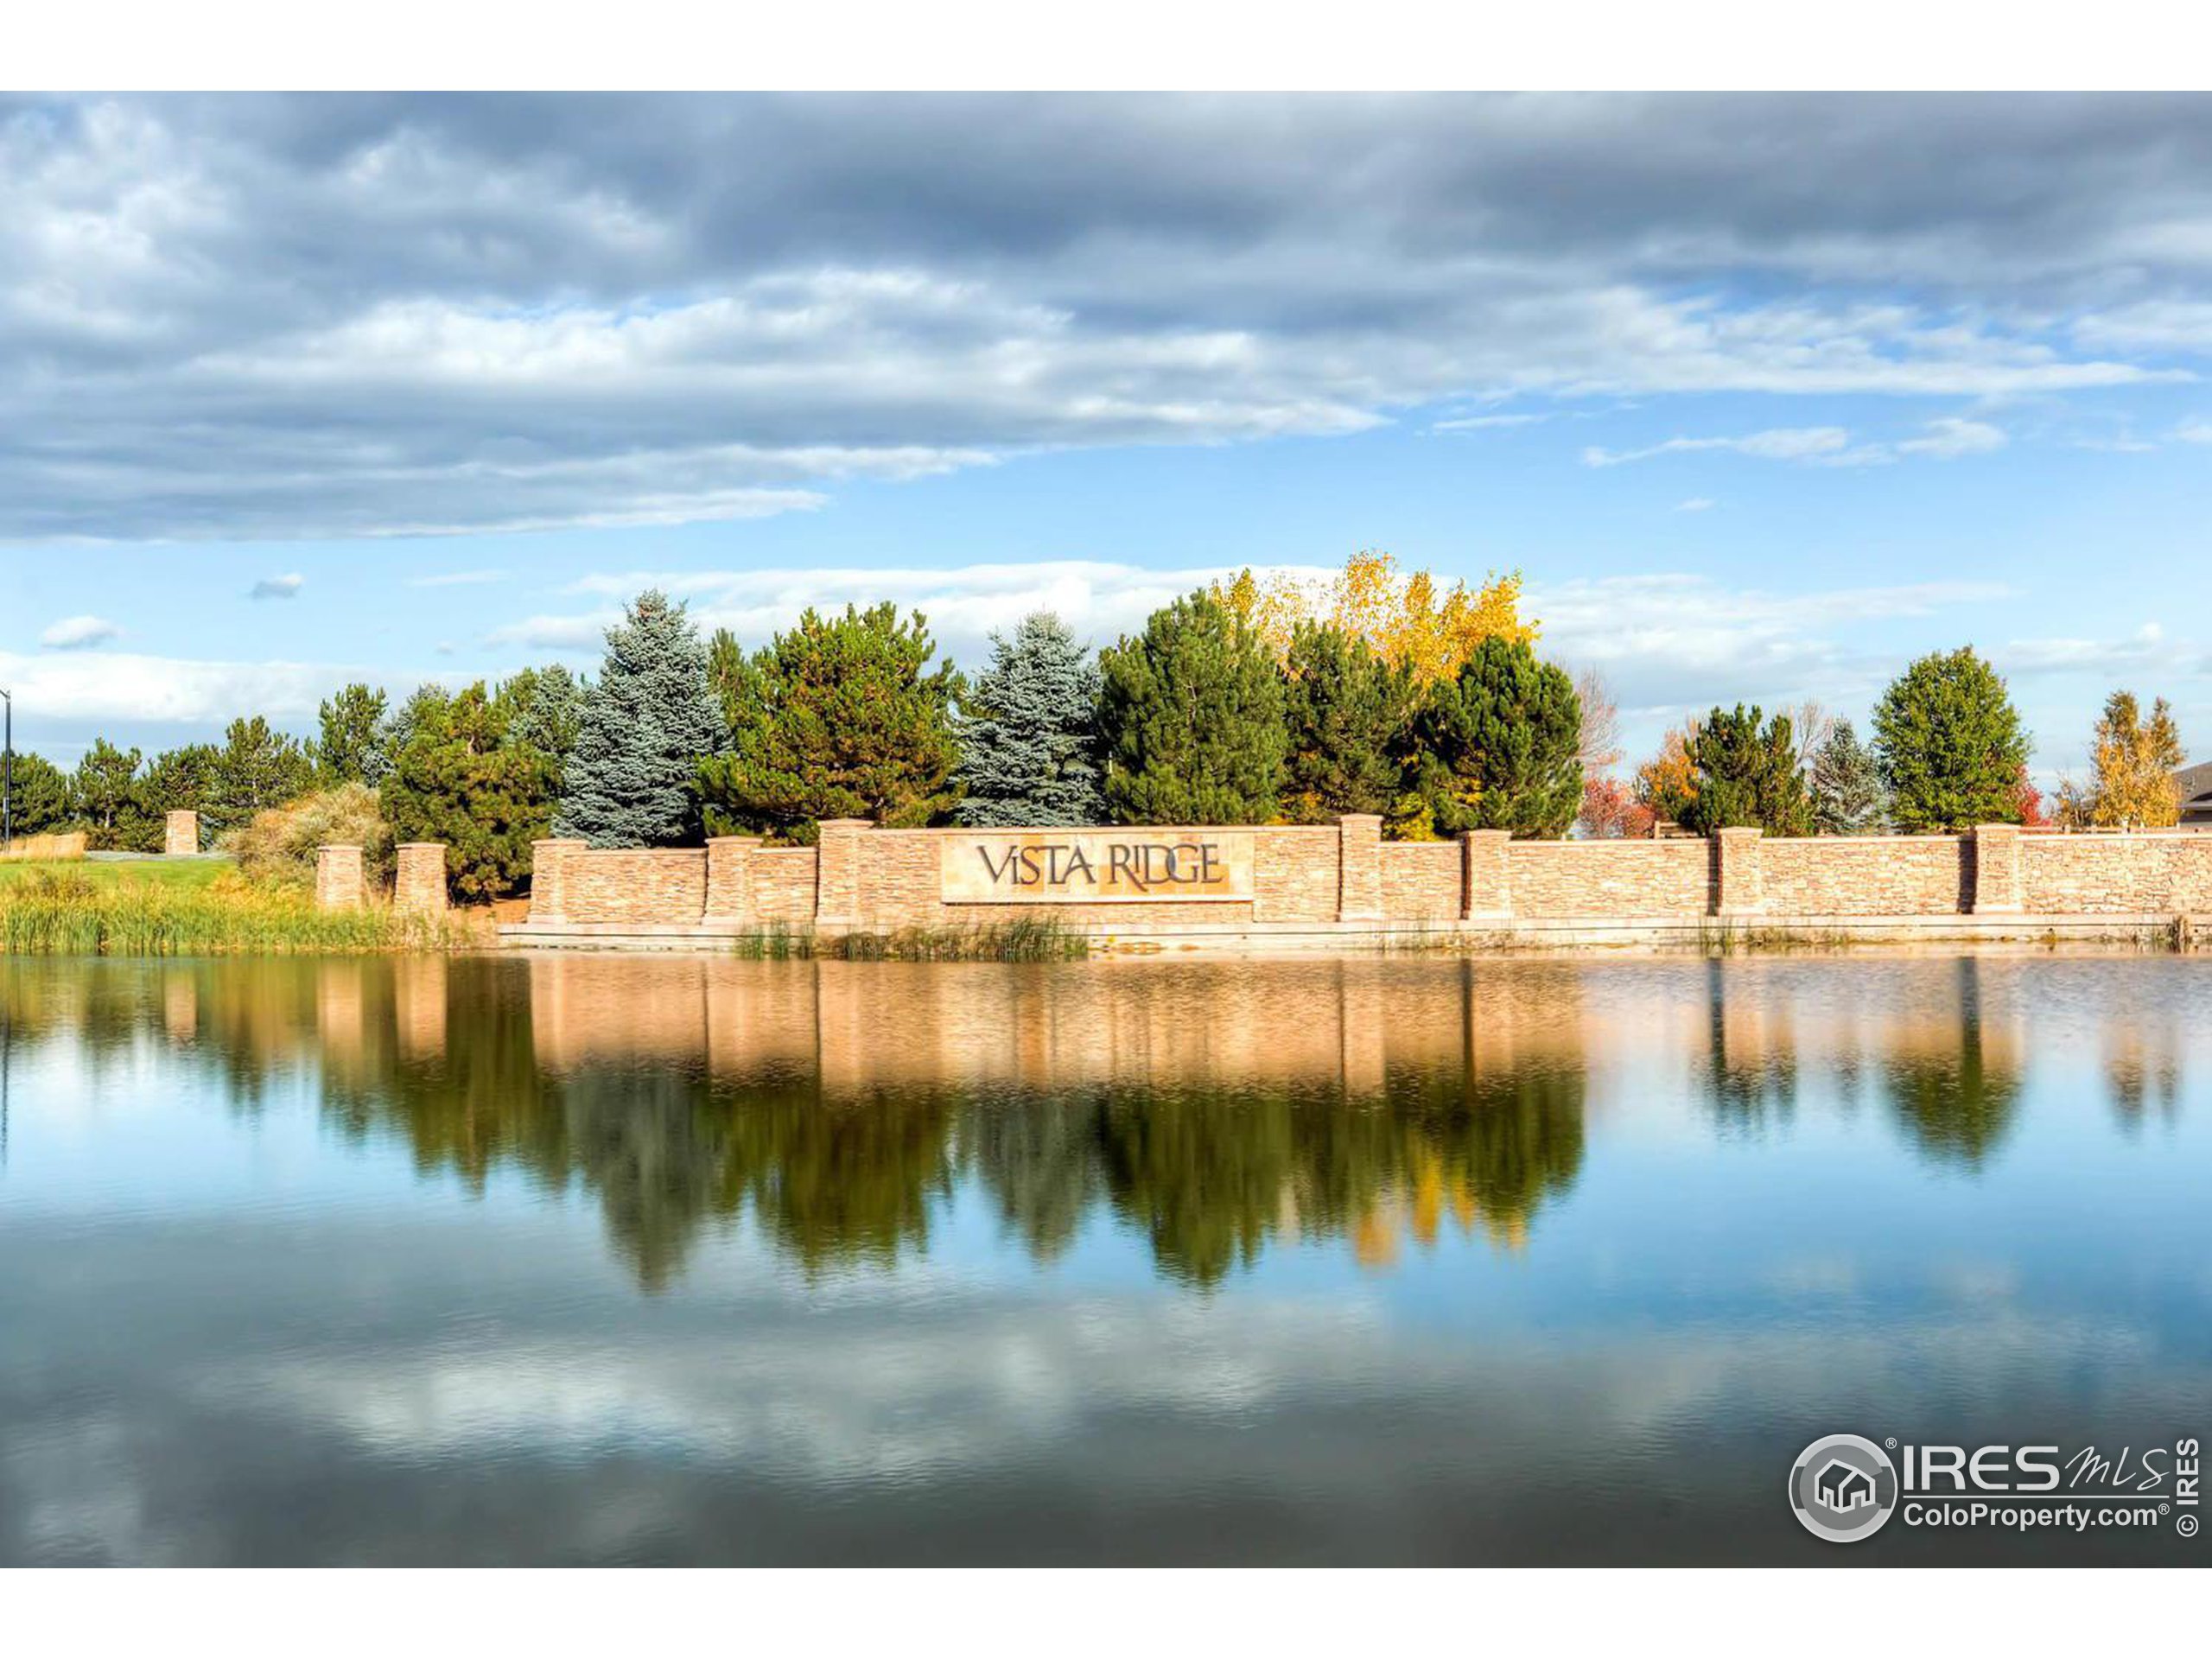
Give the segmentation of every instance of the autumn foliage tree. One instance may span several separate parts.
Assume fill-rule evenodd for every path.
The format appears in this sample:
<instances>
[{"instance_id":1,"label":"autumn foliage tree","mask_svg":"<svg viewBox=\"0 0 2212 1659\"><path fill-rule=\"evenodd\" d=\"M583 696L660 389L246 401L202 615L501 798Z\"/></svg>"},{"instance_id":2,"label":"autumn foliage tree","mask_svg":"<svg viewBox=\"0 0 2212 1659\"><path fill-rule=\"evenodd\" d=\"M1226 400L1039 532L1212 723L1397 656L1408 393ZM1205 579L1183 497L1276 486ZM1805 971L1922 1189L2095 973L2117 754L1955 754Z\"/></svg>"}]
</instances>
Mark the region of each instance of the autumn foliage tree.
<instances>
[{"instance_id":1,"label":"autumn foliage tree","mask_svg":"<svg viewBox=\"0 0 2212 1659\"><path fill-rule=\"evenodd\" d=\"M1350 557L1343 571L1325 585L1284 575L1263 582L1248 569L1228 584L1217 584L1211 595L1245 623L1278 661L1287 659L1301 623L1318 624L1362 639L1386 663L1408 671L1416 684L1427 685L1452 677L1486 639L1527 644L1535 640L1539 626L1518 614L1522 581L1519 574L1491 575L1472 590L1462 581L1443 588L1427 571L1402 574L1392 554L1366 550Z\"/></svg>"},{"instance_id":2,"label":"autumn foliage tree","mask_svg":"<svg viewBox=\"0 0 2212 1659\"><path fill-rule=\"evenodd\" d=\"M2146 720L2133 693L2117 690L2107 698L2093 739L2094 791L2089 805L2089 823L2099 828L2154 829L2172 827L2178 820L2180 792L2173 774L2183 765L2186 756L2170 707L2164 698L2156 699Z\"/></svg>"}]
</instances>

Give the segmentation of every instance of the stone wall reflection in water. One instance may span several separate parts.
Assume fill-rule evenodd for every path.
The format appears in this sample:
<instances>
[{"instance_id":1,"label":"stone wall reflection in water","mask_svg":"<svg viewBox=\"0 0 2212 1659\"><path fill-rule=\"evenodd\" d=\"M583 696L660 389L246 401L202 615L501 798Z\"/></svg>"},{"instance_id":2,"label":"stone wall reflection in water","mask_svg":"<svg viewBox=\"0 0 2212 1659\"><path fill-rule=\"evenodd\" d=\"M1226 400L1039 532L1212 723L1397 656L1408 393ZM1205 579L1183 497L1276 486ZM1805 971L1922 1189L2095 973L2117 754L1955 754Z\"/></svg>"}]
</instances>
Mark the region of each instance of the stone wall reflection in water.
<instances>
[{"instance_id":1,"label":"stone wall reflection in water","mask_svg":"<svg viewBox=\"0 0 2212 1659\"><path fill-rule=\"evenodd\" d=\"M220 1071L229 1099L251 1112L269 1079L310 1067L327 1112L352 1135L402 1135L419 1168L451 1170L478 1186L499 1166L596 1195L615 1245L648 1289L668 1284L702 1233L750 1219L810 1272L886 1264L928 1245L933 1209L966 1177L989 1191L1010 1236L1049 1261L1101 1213L1140 1230L1163 1274L1202 1287L1255 1260L1273 1239L1346 1240L1363 1262L1382 1266L1451 1227L1522 1249L1547 1202L1571 1190L1583 1161L1586 1055L1634 1026L1636 969L1605 973L1568 963L1332 961L1244 972L1217 963L1120 963L1088 970L995 964L901 965L549 957L108 966L45 982L64 1007L41 1008L38 976L19 971L12 997L18 1034L65 1022L95 1064L149 1031ZM1887 963L1850 976L1851 995L1796 995L1789 962L1673 963L1649 971L1703 975L1705 1035L1691 1066L1722 1135L1787 1128L1807 1066L1828 1073L1851 1098L1872 1087L1929 1160L1972 1169L2000 1148L2021 1095L2023 962L1969 958ZM2180 1040L2169 1016L2101 1021L2113 1106L2128 1121L2177 1100Z\"/></svg>"},{"instance_id":2,"label":"stone wall reflection in water","mask_svg":"<svg viewBox=\"0 0 2212 1659\"><path fill-rule=\"evenodd\" d=\"M1141 1230L1164 1274L1202 1287L1255 1260L1274 1238L1350 1240L1362 1260L1380 1264L1451 1226L1519 1249L1545 1202L1571 1187L1582 1159L1584 1092L1579 975L1566 966L1490 969L1338 961L1242 976L1212 964L1119 964L1095 972L993 964L924 966L550 957L531 961L416 959L107 967L56 984L78 1004L64 1016L93 1059L149 1030L221 1074L227 1096L250 1113L271 1079L312 1069L325 1110L352 1135L403 1135L419 1168L451 1170L478 1187L502 1165L595 1194L615 1244L649 1289L669 1283L702 1233L748 1218L810 1271L887 1264L928 1246L932 1209L966 1176L990 1192L1009 1235L1047 1261L1102 1213Z\"/></svg>"}]
</instances>

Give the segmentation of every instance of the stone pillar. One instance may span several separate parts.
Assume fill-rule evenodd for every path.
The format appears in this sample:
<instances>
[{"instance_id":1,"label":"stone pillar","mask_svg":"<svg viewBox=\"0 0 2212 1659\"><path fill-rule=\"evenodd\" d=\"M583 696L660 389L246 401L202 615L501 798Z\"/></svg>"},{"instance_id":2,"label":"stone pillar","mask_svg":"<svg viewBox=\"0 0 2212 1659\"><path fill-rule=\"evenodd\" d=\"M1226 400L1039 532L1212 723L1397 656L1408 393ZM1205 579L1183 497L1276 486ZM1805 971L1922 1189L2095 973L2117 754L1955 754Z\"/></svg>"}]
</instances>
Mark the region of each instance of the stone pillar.
<instances>
[{"instance_id":1,"label":"stone pillar","mask_svg":"<svg viewBox=\"0 0 2212 1659\"><path fill-rule=\"evenodd\" d=\"M198 814L192 810L175 810L166 813L164 852L168 856L196 855L200 851Z\"/></svg>"},{"instance_id":2,"label":"stone pillar","mask_svg":"<svg viewBox=\"0 0 2212 1659\"><path fill-rule=\"evenodd\" d=\"M409 842L397 846L394 895L395 908L401 912L431 917L443 916L448 907L447 846L442 842Z\"/></svg>"},{"instance_id":3,"label":"stone pillar","mask_svg":"<svg viewBox=\"0 0 2212 1659\"><path fill-rule=\"evenodd\" d=\"M2015 824L1992 823L1975 826L1972 837L1973 877L1971 913L1977 914L2018 913L2023 908L2023 880L2020 827Z\"/></svg>"},{"instance_id":4,"label":"stone pillar","mask_svg":"<svg viewBox=\"0 0 2212 1659\"><path fill-rule=\"evenodd\" d=\"M1382 819L1378 815L1347 814L1338 816L1339 899L1338 920L1380 920L1383 914L1380 847Z\"/></svg>"},{"instance_id":5,"label":"stone pillar","mask_svg":"<svg viewBox=\"0 0 2212 1659\"><path fill-rule=\"evenodd\" d=\"M411 952L397 957L394 966L396 1014L398 1052L403 1058L417 1060L436 1058L446 1052L448 1021L448 957L443 952Z\"/></svg>"},{"instance_id":6,"label":"stone pillar","mask_svg":"<svg viewBox=\"0 0 2212 1659\"><path fill-rule=\"evenodd\" d=\"M754 919L757 911L753 887L753 855L764 843L758 836L710 837L707 843L707 874L703 916L706 920L746 922Z\"/></svg>"},{"instance_id":7,"label":"stone pillar","mask_svg":"<svg viewBox=\"0 0 2212 1659\"><path fill-rule=\"evenodd\" d=\"M1506 920L1513 915L1508 860L1509 832L1503 830L1474 830L1463 833L1463 885L1461 920Z\"/></svg>"},{"instance_id":8,"label":"stone pillar","mask_svg":"<svg viewBox=\"0 0 2212 1659\"><path fill-rule=\"evenodd\" d=\"M528 919L532 923L565 921L563 861L569 853L584 851L589 843L581 839L546 839L533 842L531 906Z\"/></svg>"},{"instance_id":9,"label":"stone pillar","mask_svg":"<svg viewBox=\"0 0 2212 1659\"><path fill-rule=\"evenodd\" d=\"M359 908L365 901L364 849L359 845L323 844L317 848L316 899L317 907L325 911Z\"/></svg>"},{"instance_id":10,"label":"stone pillar","mask_svg":"<svg viewBox=\"0 0 2212 1659\"><path fill-rule=\"evenodd\" d=\"M818 928L850 929L861 925L860 862L864 855L865 834L872 826L866 819L832 819L819 822L816 924Z\"/></svg>"},{"instance_id":11,"label":"stone pillar","mask_svg":"<svg viewBox=\"0 0 2212 1659\"><path fill-rule=\"evenodd\" d=\"M1757 916L1764 912L1765 906L1761 865L1760 842L1764 830L1755 827L1733 827L1719 830L1714 836L1714 855L1718 861L1716 913L1722 918Z\"/></svg>"}]
</instances>

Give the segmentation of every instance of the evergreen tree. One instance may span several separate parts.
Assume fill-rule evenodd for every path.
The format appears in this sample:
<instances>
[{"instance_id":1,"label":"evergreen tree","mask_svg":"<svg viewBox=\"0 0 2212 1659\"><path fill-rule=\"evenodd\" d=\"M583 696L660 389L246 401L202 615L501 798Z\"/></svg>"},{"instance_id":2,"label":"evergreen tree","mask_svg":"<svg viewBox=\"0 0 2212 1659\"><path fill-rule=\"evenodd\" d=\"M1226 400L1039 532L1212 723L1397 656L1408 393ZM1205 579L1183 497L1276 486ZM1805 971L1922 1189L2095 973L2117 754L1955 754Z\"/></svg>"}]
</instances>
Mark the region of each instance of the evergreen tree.
<instances>
[{"instance_id":1,"label":"evergreen tree","mask_svg":"<svg viewBox=\"0 0 2212 1659\"><path fill-rule=\"evenodd\" d=\"M1041 612L1023 620L1012 638L994 634L992 664L975 681L957 727L963 751L957 778L966 791L957 811L960 823L981 826L1071 826L1098 823L1105 814L1098 767L1095 763L1099 669L1057 615Z\"/></svg>"},{"instance_id":2,"label":"evergreen tree","mask_svg":"<svg viewBox=\"0 0 2212 1659\"><path fill-rule=\"evenodd\" d=\"M74 770L70 793L75 818L86 833L88 847L100 851L126 849L142 826L143 810L135 788L142 754L137 749L120 750L103 738L96 738Z\"/></svg>"},{"instance_id":3,"label":"evergreen tree","mask_svg":"<svg viewBox=\"0 0 2212 1659\"><path fill-rule=\"evenodd\" d=\"M1406 788L1405 751L1414 693L1412 670L1387 662L1364 639L1328 626L1300 622L1294 632L1285 664L1288 753L1282 812L1293 823L1325 823L1343 813L1389 814L1396 810Z\"/></svg>"},{"instance_id":4,"label":"evergreen tree","mask_svg":"<svg viewBox=\"0 0 2212 1659\"><path fill-rule=\"evenodd\" d=\"M1859 741L1849 719L1835 720L1827 738L1814 753L1811 777L1814 824L1821 835L1859 836L1881 833L1886 826L1887 804L1873 752Z\"/></svg>"},{"instance_id":5,"label":"evergreen tree","mask_svg":"<svg viewBox=\"0 0 2212 1659\"><path fill-rule=\"evenodd\" d=\"M378 730L382 767L388 773L401 751L422 731L437 728L447 718L453 693L436 682L423 682L380 725Z\"/></svg>"},{"instance_id":6,"label":"evergreen tree","mask_svg":"<svg viewBox=\"0 0 2212 1659\"><path fill-rule=\"evenodd\" d=\"M444 842L449 884L457 898L490 899L510 893L530 868L533 842L549 833L556 794L552 761L529 745L510 741L506 719L480 683L416 711L422 717L378 792L382 811L397 841Z\"/></svg>"},{"instance_id":7,"label":"evergreen tree","mask_svg":"<svg viewBox=\"0 0 2212 1659\"><path fill-rule=\"evenodd\" d=\"M69 775L35 753L14 753L9 785L9 819L13 835L19 836L42 834L59 830L73 816Z\"/></svg>"},{"instance_id":8,"label":"evergreen tree","mask_svg":"<svg viewBox=\"0 0 2212 1659\"><path fill-rule=\"evenodd\" d=\"M849 605L842 617L826 619L811 610L748 660L726 636L718 635L710 655L729 737L729 752L703 760L697 768L698 786L714 823L810 841L820 818L866 817L887 827L920 827L942 819L960 798L954 773L961 755L950 715L962 683L949 664L928 668L935 652L924 616L913 612L905 622L887 601L863 612Z\"/></svg>"},{"instance_id":9,"label":"evergreen tree","mask_svg":"<svg viewBox=\"0 0 2212 1659\"><path fill-rule=\"evenodd\" d=\"M1101 739L1107 766L1104 790L1109 810L1118 822L1137 823L1244 823L1266 822L1278 812L1287 748L1282 679L1261 636L1217 599L1201 591L1152 613L1141 635L1125 639L1102 655Z\"/></svg>"},{"instance_id":10,"label":"evergreen tree","mask_svg":"<svg viewBox=\"0 0 2212 1659\"><path fill-rule=\"evenodd\" d=\"M506 742L528 746L555 764L556 770L564 766L581 730L585 686L569 669L558 664L542 668L526 668L499 685L493 697L506 723Z\"/></svg>"},{"instance_id":11,"label":"evergreen tree","mask_svg":"<svg viewBox=\"0 0 2212 1659\"><path fill-rule=\"evenodd\" d=\"M723 745L722 726L708 683L706 650L684 608L658 591L647 591L632 601L622 623L607 630L606 653L599 677L584 696L581 726L563 772L563 794L556 831L602 848L686 844L700 839L702 821L694 779L700 760Z\"/></svg>"},{"instance_id":12,"label":"evergreen tree","mask_svg":"<svg viewBox=\"0 0 2212 1659\"><path fill-rule=\"evenodd\" d=\"M1732 712L1715 707L1690 739L1688 753L1696 770L1695 796L1683 804L1679 823L1694 832L1708 836L1725 827L1758 827L1772 836L1796 837L1810 834L1814 816L1797 762L1798 748L1793 721L1780 714L1762 723L1762 709L1738 704Z\"/></svg>"},{"instance_id":13,"label":"evergreen tree","mask_svg":"<svg viewBox=\"0 0 2212 1659\"><path fill-rule=\"evenodd\" d=\"M382 730L388 701L385 693L361 683L352 683L319 705L320 736L314 751L318 779L325 788L352 781L376 785L386 769L388 759Z\"/></svg>"},{"instance_id":14,"label":"evergreen tree","mask_svg":"<svg viewBox=\"0 0 2212 1659\"><path fill-rule=\"evenodd\" d=\"M214 790L221 751L212 744L196 743L162 752L148 762L139 779L138 790L148 817L158 823L170 810L188 810L204 813Z\"/></svg>"},{"instance_id":15,"label":"evergreen tree","mask_svg":"<svg viewBox=\"0 0 2212 1659\"><path fill-rule=\"evenodd\" d=\"M214 758L211 784L201 811L212 829L220 831L243 825L259 811L283 804L306 792L312 785L313 765L305 746L297 739L272 728L262 715L232 721L226 729L225 743Z\"/></svg>"},{"instance_id":16,"label":"evergreen tree","mask_svg":"<svg viewBox=\"0 0 2212 1659\"><path fill-rule=\"evenodd\" d=\"M1959 832L1982 823L2017 823L2020 813L2019 779L2030 745L2002 678L1968 646L1948 653L1932 653L1916 661L1886 690L1875 711L1876 752L1895 824L1904 832Z\"/></svg>"},{"instance_id":17,"label":"evergreen tree","mask_svg":"<svg viewBox=\"0 0 2212 1659\"><path fill-rule=\"evenodd\" d=\"M1494 637L1483 640L1453 677L1432 687L1414 720L1420 797L1433 828L1446 834L1470 830L1506 830L1521 839L1564 836L1581 808L1584 780L1579 759L1582 715L1572 680L1562 669L1538 659L1527 642Z\"/></svg>"}]
</instances>

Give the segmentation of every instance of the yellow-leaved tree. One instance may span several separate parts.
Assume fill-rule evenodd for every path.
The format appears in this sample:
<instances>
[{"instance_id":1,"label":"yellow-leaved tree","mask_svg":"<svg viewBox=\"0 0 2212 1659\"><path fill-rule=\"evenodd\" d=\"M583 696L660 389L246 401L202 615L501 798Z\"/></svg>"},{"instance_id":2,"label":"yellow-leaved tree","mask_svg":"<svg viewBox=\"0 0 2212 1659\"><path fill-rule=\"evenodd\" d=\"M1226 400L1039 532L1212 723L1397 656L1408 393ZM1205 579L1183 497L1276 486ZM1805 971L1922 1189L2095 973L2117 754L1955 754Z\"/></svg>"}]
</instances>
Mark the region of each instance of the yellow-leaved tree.
<instances>
[{"instance_id":1,"label":"yellow-leaved tree","mask_svg":"<svg viewBox=\"0 0 2212 1659\"><path fill-rule=\"evenodd\" d=\"M1313 621L1364 639L1389 663L1405 665L1422 685L1450 677L1488 638L1533 643L1540 626L1518 613L1523 580L1518 572L1490 575L1474 589L1460 580L1444 589L1426 570L1402 575L1392 554L1366 550L1350 556L1343 571L1325 583L1279 575L1263 583L1249 568L1227 584L1215 584L1213 596L1249 624L1280 659L1287 656L1298 624Z\"/></svg>"},{"instance_id":2,"label":"yellow-leaved tree","mask_svg":"<svg viewBox=\"0 0 2212 1659\"><path fill-rule=\"evenodd\" d=\"M2144 720L2133 694L2121 690L2110 695L2095 730L2093 747L2094 791L2087 804L2088 819L2098 828L2167 829L2177 823L2180 793L2174 774L2186 759L2171 709L2164 697L2155 700L2150 717Z\"/></svg>"}]
</instances>

